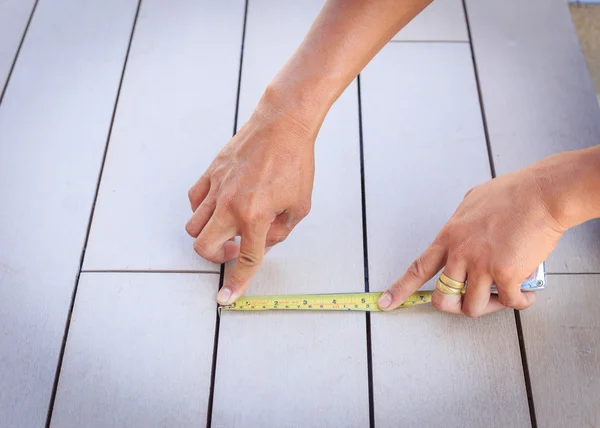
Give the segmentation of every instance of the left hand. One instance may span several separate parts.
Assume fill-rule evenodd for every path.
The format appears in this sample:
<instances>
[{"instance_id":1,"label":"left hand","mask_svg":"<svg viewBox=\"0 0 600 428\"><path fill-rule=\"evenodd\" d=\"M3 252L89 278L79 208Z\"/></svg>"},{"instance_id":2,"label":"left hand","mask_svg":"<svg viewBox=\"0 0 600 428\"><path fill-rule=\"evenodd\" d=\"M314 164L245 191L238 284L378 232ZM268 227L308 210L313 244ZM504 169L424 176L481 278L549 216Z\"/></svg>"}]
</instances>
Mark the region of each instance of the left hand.
<instances>
[{"instance_id":1,"label":"left hand","mask_svg":"<svg viewBox=\"0 0 600 428\"><path fill-rule=\"evenodd\" d=\"M433 305L441 311L457 314L464 314L474 318L509 307L520 310L529 307L535 299L535 292L522 292L520 286L550 254L566 229L557 221L548 208L544 180L540 179L539 168L533 166L497 178L474 188L467 193L462 202L431 245L411 265L408 269L379 299L380 309L389 310L396 308L444 267L443 273L455 281L467 282L466 294L445 294L436 289L432 298ZM491 295L491 286L495 284L499 295Z\"/></svg>"}]
</instances>

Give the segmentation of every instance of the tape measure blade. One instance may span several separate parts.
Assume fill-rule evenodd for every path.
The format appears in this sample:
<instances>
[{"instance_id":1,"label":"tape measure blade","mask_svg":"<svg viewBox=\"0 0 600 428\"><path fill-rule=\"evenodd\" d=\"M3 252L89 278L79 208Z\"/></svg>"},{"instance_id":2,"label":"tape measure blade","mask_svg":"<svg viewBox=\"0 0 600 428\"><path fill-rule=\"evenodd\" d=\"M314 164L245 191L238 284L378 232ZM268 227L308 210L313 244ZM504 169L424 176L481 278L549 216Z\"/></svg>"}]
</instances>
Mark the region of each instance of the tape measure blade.
<instances>
[{"instance_id":1,"label":"tape measure blade","mask_svg":"<svg viewBox=\"0 0 600 428\"><path fill-rule=\"evenodd\" d=\"M251 311L279 310L322 311L348 311L377 312L381 311L376 303L383 292L363 292L358 293L318 294L290 295L254 296L243 296L239 298L237 302L229 306L221 306L220 308L224 310ZM421 304L429 303L431 300L432 291L419 291L408 298L399 308L409 307Z\"/></svg>"}]
</instances>

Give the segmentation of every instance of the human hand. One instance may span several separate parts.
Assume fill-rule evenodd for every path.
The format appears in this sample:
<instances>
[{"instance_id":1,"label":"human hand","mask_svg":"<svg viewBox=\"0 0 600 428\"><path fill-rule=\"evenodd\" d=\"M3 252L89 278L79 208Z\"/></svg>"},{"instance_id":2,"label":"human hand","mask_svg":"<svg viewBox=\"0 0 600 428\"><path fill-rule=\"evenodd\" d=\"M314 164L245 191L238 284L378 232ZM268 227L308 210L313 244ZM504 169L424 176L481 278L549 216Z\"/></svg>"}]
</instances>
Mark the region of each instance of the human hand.
<instances>
[{"instance_id":1,"label":"human hand","mask_svg":"<svg viewBox=\"0 0 600 428\"><path fill-rule=\"evenodd\" d=\"M244 292L261 264L265 249L283 241L302 218L309 214L314 177L314 145L319 125L308 125L296 119L287 110L267 101L264 96L250 119L220 152L206 171L191 188L188 195L193 213L186 226L186 231L195 239L193 247L199 255L215 263L222 263L238 258L235 267L218 295L217 300L222 304L231 304ZM240 246L232 239L237 236L241 236Z\"/></svg>"},{"instance_id":2,"label":"human hand","mask_svg":"<svg viewBox=\"0 0 600 428\"><path fill-rule=\"evenodd\" d=\"M445 294L436 289L432 297L432 304L441 311L477 317L509 307L516 309L525 309L535 301L535 292L522 292L520 286L552 252L566 228L558 221L549 208L549 196L552 192L543 165L535 165L519 171L499 177L470 190L451 218L442 229L432 244L411 265L408 269L382 296L379 301L380 308L387 310L394 309L444 267L443 273L453 280L467 283L466 294ZM499 295L491 295L491 286L495 284Z\"/></svg>"}]
</instances>

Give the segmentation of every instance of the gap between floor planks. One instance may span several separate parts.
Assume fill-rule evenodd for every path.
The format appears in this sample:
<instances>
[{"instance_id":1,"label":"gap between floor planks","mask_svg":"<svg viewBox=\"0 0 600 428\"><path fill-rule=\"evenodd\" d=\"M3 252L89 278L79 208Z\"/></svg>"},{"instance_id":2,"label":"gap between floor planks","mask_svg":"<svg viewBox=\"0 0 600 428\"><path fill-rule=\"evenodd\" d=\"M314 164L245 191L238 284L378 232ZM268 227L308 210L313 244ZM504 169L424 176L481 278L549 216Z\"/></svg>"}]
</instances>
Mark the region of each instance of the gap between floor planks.
<instances>
[{"instance_id":1,"label":"gap between floor planks","mask_svg":"<svg viewBox=\"0 0 600 428\"><path fill-rule=\"evenodd\" d=\"M496 171L491 144L485 108L483 101L483 96L475 52L473 44L473 40L467 4L467 0L462 0L462 4L464 12L465 24L467 28L468 42L470 48L479 103L481 112L481 116L487 148L491 177L496 179ZM514 314L515 326L518 340L527 398L530 418L532 428L537 428L537 421L528 365L523 329L519 311L513 310Z\"/></svg>"},{"instance_id":2,"label":"gap between floor planks","mask_svg":"<svg viewBox=\"0 0 600 428\"><path fill-rule=\"evenodd\" d=\"M142 0L138 0L136 11L134 17L127 47L115 100L104 151L96 186L94 198L88 221L88 225L83 248L81 254L79 270L75 281L68 314L61 345L50 399L46 421L46 428L51 426L53 412L66 346L79 283L86 250L91 228L93 216L99 192L100 185L105 164L117 108L131 48Z\"/></svg>"}]
</instances>

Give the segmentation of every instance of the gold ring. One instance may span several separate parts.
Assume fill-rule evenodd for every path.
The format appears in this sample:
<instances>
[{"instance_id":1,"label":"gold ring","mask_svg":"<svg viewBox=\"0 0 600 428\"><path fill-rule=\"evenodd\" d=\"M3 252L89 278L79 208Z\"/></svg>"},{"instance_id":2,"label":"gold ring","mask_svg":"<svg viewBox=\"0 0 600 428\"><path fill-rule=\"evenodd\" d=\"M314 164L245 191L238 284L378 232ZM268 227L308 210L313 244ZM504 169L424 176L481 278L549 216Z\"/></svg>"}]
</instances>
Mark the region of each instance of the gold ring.
<instances>
[{"instance_id":1,"label":"gold ring","mask_svg":"<svg viewBox=\"0 0 600 428\"><path fill-rule=\"evenodd\" d=\"M454 280L450 278L442 272L439 278L439 280L443 282L446 286L457 289L462 290L465 286L465 282L461 282Z\"/></svg>"},{"instance_id":2,"label":"gold ring","mask_svg":"<svg viewBox=\"0 0 600 428\"><path fill-rule=\"evenodd\" d=\"M456 295L460 295L462 291L462 289L458 289L456 288L450 287L442 282L441 279L438 279L436 284L436 288L441 292L445 294Z\"/></svg>"}]
</instances>

